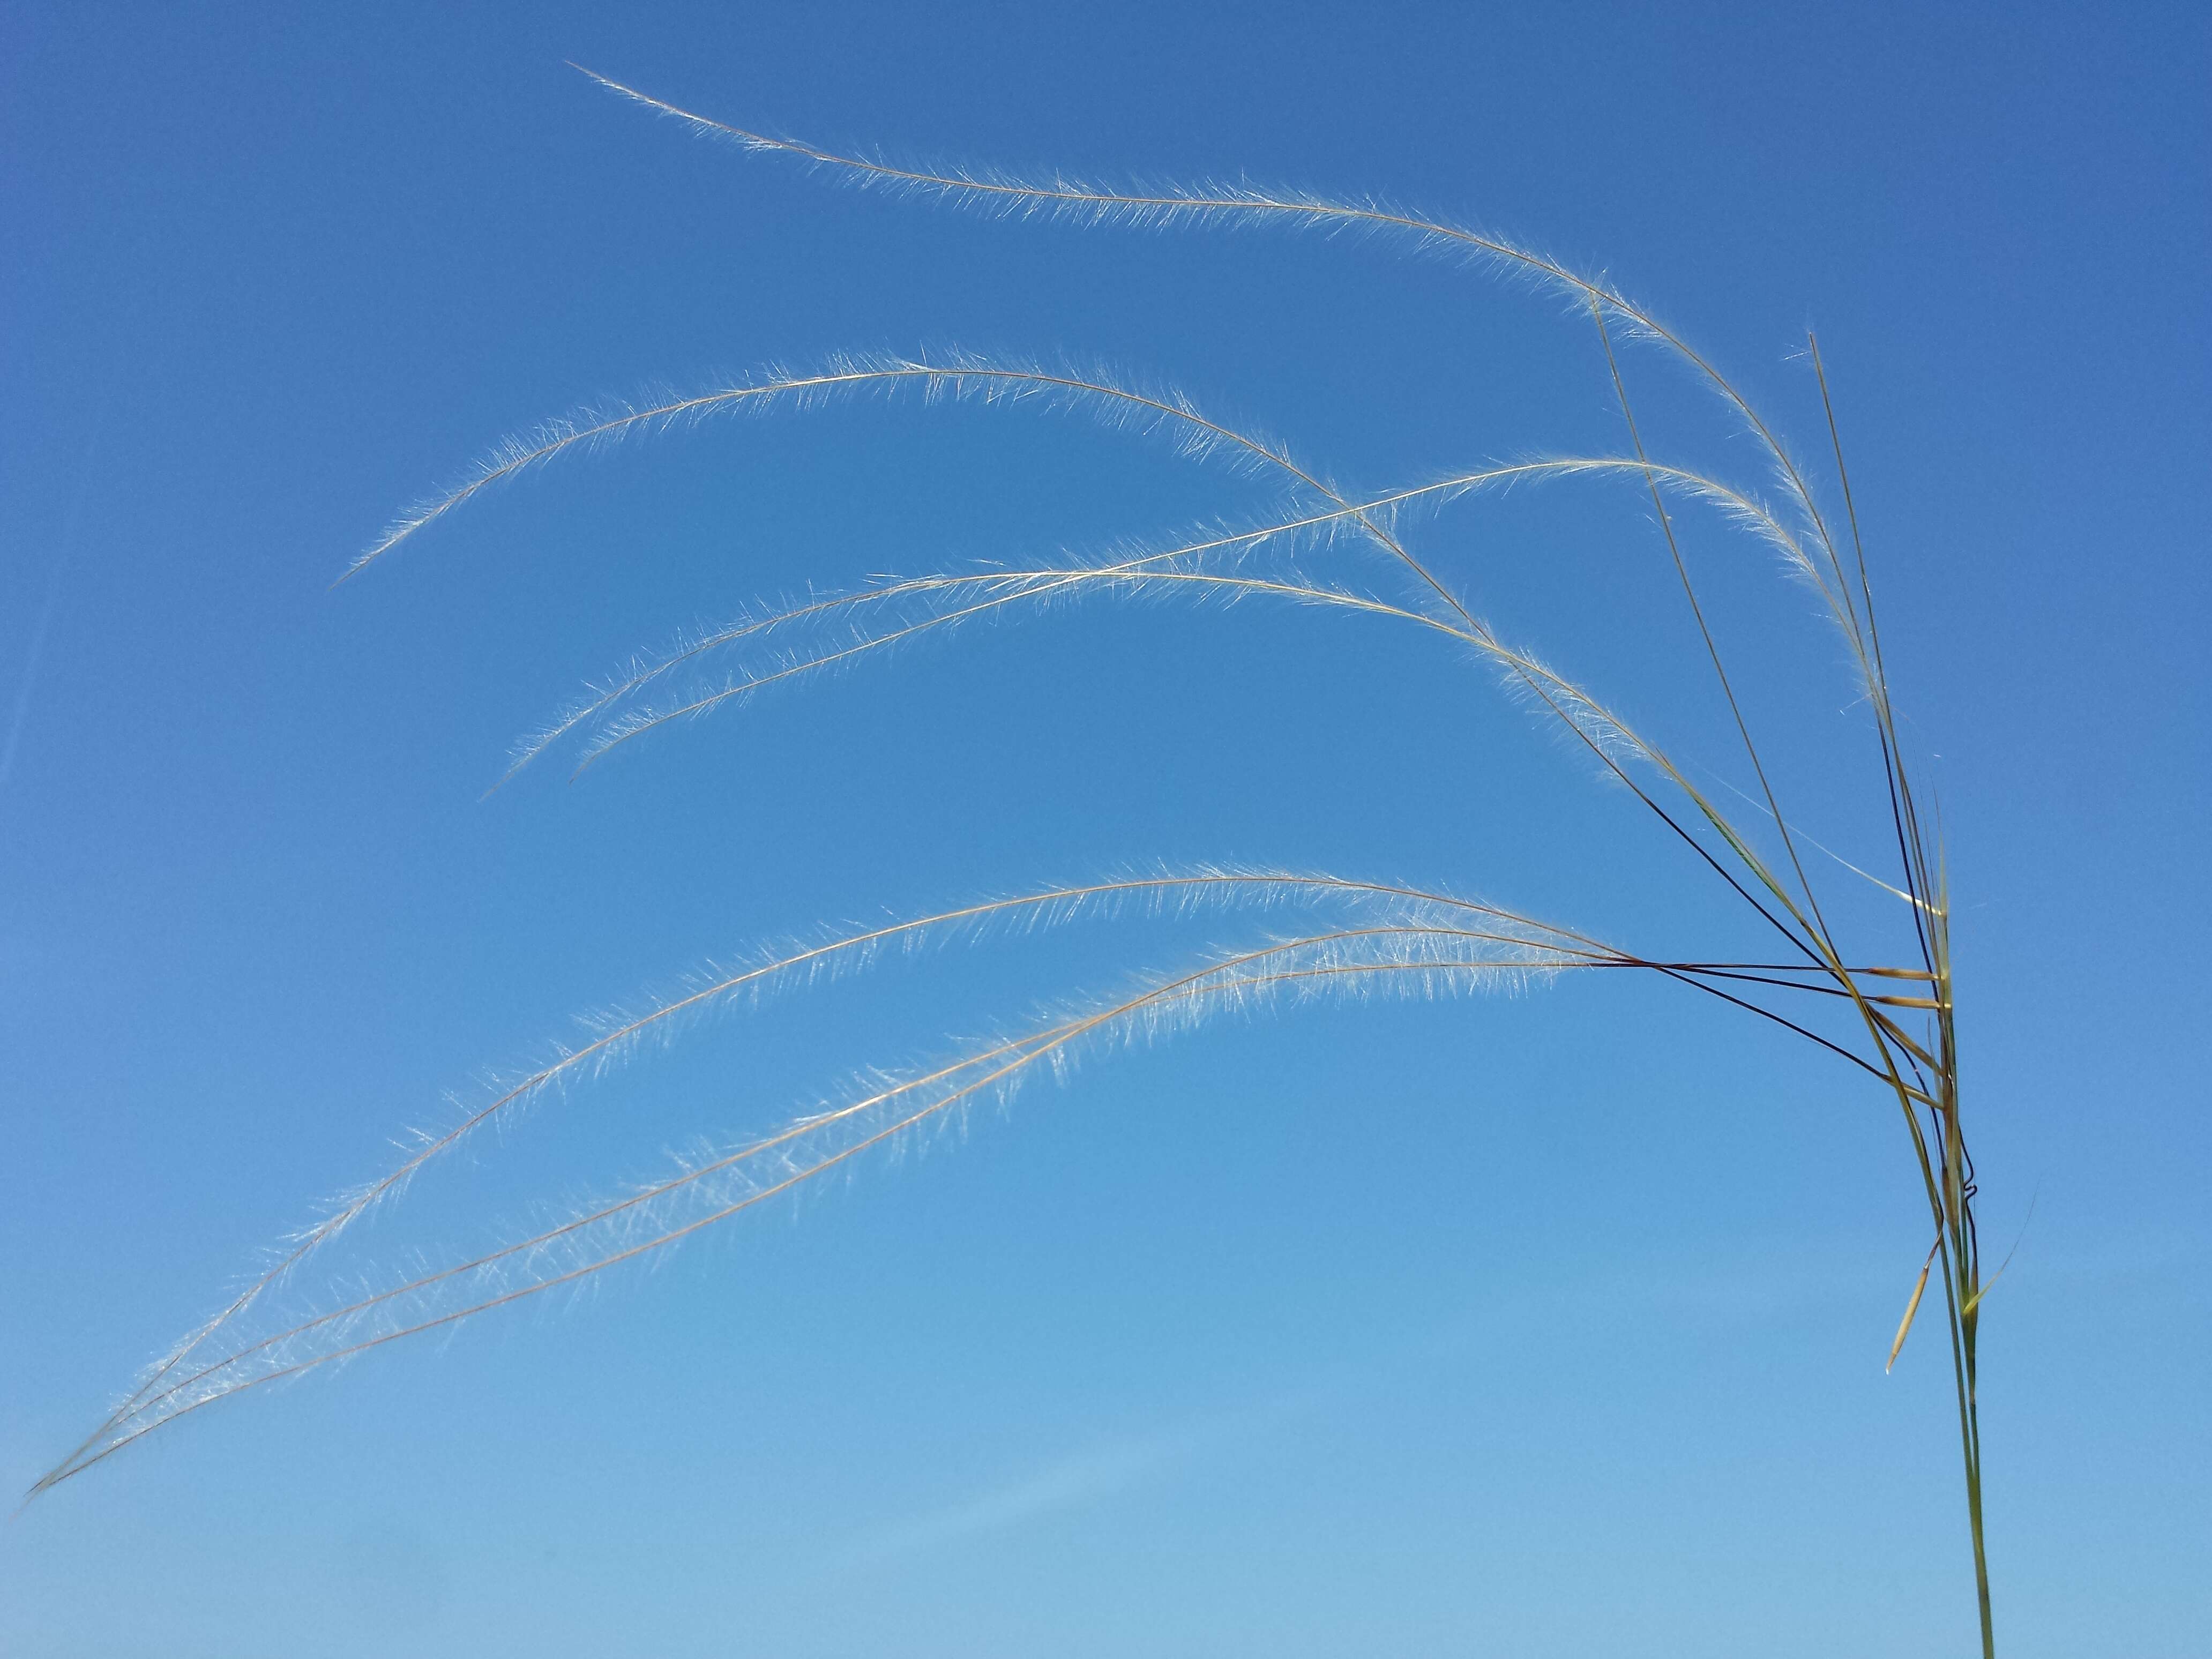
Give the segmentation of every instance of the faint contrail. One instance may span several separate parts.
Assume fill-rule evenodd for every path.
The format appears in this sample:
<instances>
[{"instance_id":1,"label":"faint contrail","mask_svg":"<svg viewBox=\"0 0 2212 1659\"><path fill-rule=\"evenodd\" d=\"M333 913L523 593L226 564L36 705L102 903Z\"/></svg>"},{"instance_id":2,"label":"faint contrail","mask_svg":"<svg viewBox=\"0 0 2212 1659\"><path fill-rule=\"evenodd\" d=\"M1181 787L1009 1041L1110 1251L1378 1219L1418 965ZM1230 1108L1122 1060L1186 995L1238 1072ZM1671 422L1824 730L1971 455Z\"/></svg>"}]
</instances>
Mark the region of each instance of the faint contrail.
<instances>
[{"instance_id":1,"label":"faint contrail","mask_svg":"<svg viewBox=\"0 0 2212 1659\"><path fill-rule=\"evenodd\" d=\"M10 715L4 743L0 743L0 791L3 791L11 775L46 641L56 611L64 574L73 551L91 477L91 467L99 439L98 430L88 441L80 469L80 479L47 584L47 591L33 631L21 683Z\"/></svg>"}]
</instances>

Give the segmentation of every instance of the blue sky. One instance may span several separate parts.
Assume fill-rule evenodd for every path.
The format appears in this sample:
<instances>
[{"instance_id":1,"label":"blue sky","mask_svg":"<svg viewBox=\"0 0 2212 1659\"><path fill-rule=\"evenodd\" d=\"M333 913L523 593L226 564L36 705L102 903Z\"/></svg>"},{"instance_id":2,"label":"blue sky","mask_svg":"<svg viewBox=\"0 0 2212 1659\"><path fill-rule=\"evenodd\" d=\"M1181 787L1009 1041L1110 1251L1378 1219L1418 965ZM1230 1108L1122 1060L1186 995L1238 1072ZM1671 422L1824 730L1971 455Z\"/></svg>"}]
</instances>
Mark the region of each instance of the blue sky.
<instances>
[{"instance_id":1,"label":"blue sky","mask_svg":"<svg viewBox=\"0 0 2212 1659\"><path fill-rule=\"evenodd\" d=\"M1754 950L1681 858L1463 659L1346 620L1267 609L1080 608L961 635L645 741L571 785L546 768L482 800L511 742L636 648L808 586L1108 545L1271 507L1263 487L1063 415L874 401L719 424L555 468L473 503L342 589L330 581L392 515L504 434L588 401L858 349L1095 357L1267 429L1364 491L1497 458L1620 445L1601 359L1554 300L1370 241L1011 224L854 191L695 140L589 85L568 59L733 121L933 161L1375 192L1494 228L1615 280L1723 362L1810 453L1821 436L1802 337L1817 327L1834 380L1900 699L1951 848L1967 1094L1992 1256L2021 1246L1984 1326L1991 1557L2007 1653L2185 1655L2209 1622L2203 1002L2204 611L2206 21L2191 8L1830 8L1799 17L1701 8L592 8L10 9L0 467L0 1477L27 1486L161 1346L451 1095L753 941L1159 861L1237 860L1437 884L1669 951ZM789 1207L738 1219L647 1271L203 1412L40 1500L0 1534L0 1647L58 1656L369 1653L1955 1654L1972 1630L1945 1364L1929 1329L1881 1374L1925 1224L1893 1107L1790 1041L1623 976L1477 1000L1312 1007L1106 1058ZM1274 924L1218 916L1097 923L924 955L701 1028L453 1161L318 1273L368 1273L665 1170L670 1150L759 1130L842 1085ZM1528 490L1425 521L1421 546L1505 627L1741 784L1648 515L1626 491ZM1851 857L1881 856L1852 690L1805 596L1707 523L1685 533L1808 825ZM1655 445L1741 474L1747 447L1656 358L1627 360Z\"/></svg>"}]
</instances>

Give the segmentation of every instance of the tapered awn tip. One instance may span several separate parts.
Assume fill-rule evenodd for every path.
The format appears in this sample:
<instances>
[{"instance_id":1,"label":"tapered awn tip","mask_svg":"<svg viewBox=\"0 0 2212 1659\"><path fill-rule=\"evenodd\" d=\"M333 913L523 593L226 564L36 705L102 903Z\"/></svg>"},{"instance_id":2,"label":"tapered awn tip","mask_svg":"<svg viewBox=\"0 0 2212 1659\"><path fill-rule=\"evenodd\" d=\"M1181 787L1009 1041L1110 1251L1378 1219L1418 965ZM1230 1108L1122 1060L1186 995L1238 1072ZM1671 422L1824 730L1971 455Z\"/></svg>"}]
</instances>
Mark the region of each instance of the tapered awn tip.
<instances>
[{"instance_id":1,"label":"tapered awn tip","mask_svg":"<svg viewBox=\"0 0 2212 1659\"><path fill-rule=\"evenodd\" d=\"M1932 1267L1936 1248L1932 1246L1928 1258L1919 1273L1892 1346L1885 1368L1886 1376L1891 1372L1905 1343L1924 1293Z\"/></svg>"}]
</instances>

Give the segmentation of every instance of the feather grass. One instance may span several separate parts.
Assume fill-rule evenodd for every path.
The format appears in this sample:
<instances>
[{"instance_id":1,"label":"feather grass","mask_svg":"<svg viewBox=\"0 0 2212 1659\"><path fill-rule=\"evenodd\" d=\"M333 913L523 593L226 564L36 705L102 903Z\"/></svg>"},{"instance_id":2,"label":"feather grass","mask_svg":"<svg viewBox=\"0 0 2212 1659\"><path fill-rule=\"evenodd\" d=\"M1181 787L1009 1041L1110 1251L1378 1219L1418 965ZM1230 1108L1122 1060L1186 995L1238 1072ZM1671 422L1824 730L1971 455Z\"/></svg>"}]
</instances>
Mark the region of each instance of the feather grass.
<instances>
[{"instance_id":1,"label":"feather grass","mask_svg":"<svg viewBox=\"0 0 2212 1659\"><path fill-rule=\"evenodd\" d=\"M1275 518L1088 556L1060 548L1020 563L925 574L761 609L630 660L516 746L502 782L561 742L578 740L584 767L654 730L958 628L1088 597L1279 601L1418 629L1467 653L1631 794L1725 891L1778 936L1780 961L1698 962L1642 954L1510 910L1421 887L1267 869L1158 871L1016 895L764 950L698 974L674 993L614 1014L409 1146L385 1175L341 1196L140 1377L137 1387L32 1490L34 1496L206 1405L657 1256L694 1235L880 1149L912 1142L1042 1074L1065 1074L1082 1056L1185 1031L1211 1018L1360 994L1438 996L1521 988L1567 974L1631 969L1698 991L1784 1029L1870 1078L1896 1103L1935 1232L1887 1357L1895 1365L1936 1281L1951 1352L1982 1652L1995 1655L1982 1505L1977 1348L1983 1302L1972 1166L1960 1121L1945 861L1899 743L1863 540L1824 360L1807 337L1842 517L1824 511L1808 469L1715 362L1615 287L1490 233L1375 201L1230 186L1117 191L1085 181L908 167L764 135L695 113L586 70L600 85L708 138L801 163L843 184L921 196L992 214L1144 228L1259 225L1388 237L1539 286L1593 328L1627 444L1623 454L1522 459L1355 499L1273 440L1204 414L1190 398L1094 368L985 359L862 357L575 413L497 446L465 477L403 514L347 568L352 577L489 489L565 456L721 415L805 408L836 396L906 393L1076 411L1276 483L1288 504ZM1316 923L1045 1014L934 1064L864 1078L769 1136L696 1152L658 1181L600 1196L495 1246L365 1283L318 1306L278 1308L276 1296L308 1260L478 1132L593 1079L697 1017L864 965L882 953L1008 927L1054 924L1126 908L1315 912ZM1410 545L1412 515L1490 490L1584 477L1639 484L1756 791L1735 791L1776 842L1773 854L1650 738L1487 624ZM1816 594L1863 689L1894 842L1894 874L1876 875L1814 842L1790 817L1680 544L1674 514L1686 505L1716 512ZM1759 448L1779 511L1755 493L1650 453L1618 345L1656 347L1716 396ZM1800 848L1820 852L1905 903L1907 950L1869 966L1840 939Z\"/></svg>"}]
</instances>

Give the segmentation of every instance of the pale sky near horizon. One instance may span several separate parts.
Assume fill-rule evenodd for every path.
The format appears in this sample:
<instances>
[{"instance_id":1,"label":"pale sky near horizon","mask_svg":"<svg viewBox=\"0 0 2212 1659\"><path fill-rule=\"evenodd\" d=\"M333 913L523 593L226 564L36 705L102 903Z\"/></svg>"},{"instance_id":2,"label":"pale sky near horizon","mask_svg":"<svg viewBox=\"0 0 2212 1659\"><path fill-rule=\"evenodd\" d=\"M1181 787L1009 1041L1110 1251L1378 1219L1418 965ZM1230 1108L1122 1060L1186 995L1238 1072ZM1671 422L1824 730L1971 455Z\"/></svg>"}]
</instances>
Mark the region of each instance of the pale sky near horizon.
<instances>
[{"instance_id":1,"label":"pale sky near horizon","mask_svg":"<svg viewBox=\"0 0 2212 1659\"><path fill-rule=\"evenodd\" d=\"M0 1478L24 1489L279 1241L496 1078L761 942L1160 865L1311 869L1463 891L1678 957L1766 951L1628 799L1448 649L1314 609L1095 604L987 625L644 738L569 783L560 756L486 797L514 741L637 653L757 604L945 566L1090 555L1279 507L1265 483L1064 412L878 398L708 424L554 465L471 502L340 587L347 560L501 437L580 407L862 351L1097 362L1263 429L1362 495L1530 454L1618 453L1625 439L1589 325L1552 296L1369 238L1018 223L859 190L696 138L590 84L570 60L720 118L901 158L1136 181L1249 179L1468 218L1616 282L1729 368L1814 464L1828 452L1802 341L1820 332L1916 764L1944 815L1957 919L1966 1090L1990 1263L1983 1392L1993 1566L2004 1653L2185 1659L2212 1626L2204 1023L2205 598L2207 20L2188 6L1719 8L835 5L9 9L0 469ZM654 1261L198 1412L37 1500L0 1532L0 1651L57 1656L1102 1654L1958 1655L1971 1645L1972 1594L1940 1325L1881 1365L1928 1238L1896 1109L1842 1066L1662 985L1593 975L1480 997L1290 1006L1110 1053ZM470 1147L310 1267L309 1300L501 1238L908 1066L1293 921L1218 911L1097 919L921 951L708 1022ZM1747 787L1645 501L1608 483L1551 483L1417 515L1407 533L1503 629L1662 732L1723 789ZM1806 827L1843 857L1886 872L1863 709L1806 593L1715 521L1684 514L1686 545ZM1643 349L1624 358L1654 450L1763 486L1748 446L1682 376ZM1897 907L1826 862L1839 915L1901 953Z\"/></svg>"}]
</instances>

